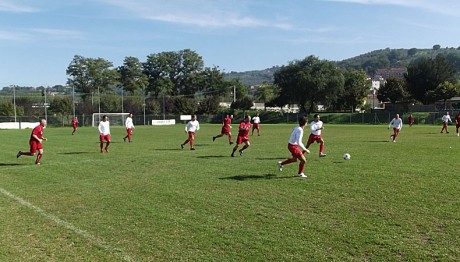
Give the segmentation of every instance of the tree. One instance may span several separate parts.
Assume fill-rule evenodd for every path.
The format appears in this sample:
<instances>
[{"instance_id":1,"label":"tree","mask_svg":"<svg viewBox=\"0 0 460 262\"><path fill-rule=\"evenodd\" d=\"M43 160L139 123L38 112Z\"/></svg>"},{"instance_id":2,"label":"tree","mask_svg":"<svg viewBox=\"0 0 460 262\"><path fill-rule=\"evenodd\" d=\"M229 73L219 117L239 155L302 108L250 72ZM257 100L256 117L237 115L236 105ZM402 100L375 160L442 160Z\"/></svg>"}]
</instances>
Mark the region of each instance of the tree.
<instances>
[{"instance_id":1,"label":"tree","mask_svg":"<svg viewBox=\"0 0 460 262\"><path fill-rule=\"evenodd\" d=\"M112 93L106 93L102 96L101 97L101 112L121 112L121 102L120 97Z\"/></svg>"},{"instance_id":2,"label":"tree","mask_svg":"<svg viewBox=\"0 0 460 262\"><path fill-rule=\"evenodd\" d=\"M182 114L194 114L197 110L197 104L195 100L196 99L184 97L176 97L172 100L174 101L175 109L175 113Z\"/></svg>"},{"instance_id":3,"label":"tree","mask_svg":"<svg viewBox=\"0 0 460 262\"><path fill-rule=\"evenodd\" d=\"M245 96L241 98L236 100L235 102L232 102L231 107L231 109L235 109L248 110L252 107L254 106L253 100L248 96Z\"/></svg>"},{"instance_id":4,"label":"tree","mask_svg":"<svg viewBox=\"0 0 460 262\"><path fill-rule=\"evenodd\" d=\"M408 56L414 56L417 52L418 51L417 48L412 48L407 51Z\"/></svg>"},{"instance_id":5,"label":"tree","mask_svg":"<svg viewBox=\"0 0 460 262\"><path fill-rule=\"evenodd\" d=\"M291 62L288 66L284 66L274 74L274 83L280 87L281 91L280 99L277 100L279 106L296 103L303 112L309 113L313 111L316 105L321 104L328 106L334 104L344 85L344 77L340 70L336 67L335 63L327 61L322 61L312 55L303 60Z\"/></svg>"},{"instance_id":6,"label":"tree","mask_svg":"<svg viewBox=\"0 0 460 262\"><path fill-rule=\"evenodd\" d=\"M212 96L206 98L200 102L198 108L198 112L196 113L203 114L213 114L218 113L219 109L219 98L216 96Z\"/></svg>"},{"instance_id":7,"label":"tree","mask_svg":"<svg viewBox=\"0 0 460 262\"><path fill-rule=\"evenodd\" d=\"M451 83L447 81L445 81L439 85L433 90L427 92L427 99L429 99L429 101L434 102L438 100L443 100L444 104L444 108L446 108L446 101L451 98L460 94L460 90L458 86Z\"/></svg>"},{"instance_id":8,"label":"tree","mask_svg":"<svg viewBox=\"0 0 460 262\"><path fill-rule=\"evenodd\" d=\"M147 56L147 60L144 64L144 72L147 76L149 81L148 89L154 97L158 97L161 95L169 95L173 96L180 95L190 95L195 93L199 89L193 82L194 76L203 69L204 63L201 57L195 52L188 49L176 52L164 52Z\"/></svg>"},{"instance_id":9,"label":"tree","mask_svg":"<svg viewBox=\"0 0 460 262\"><path fill-rule=\"evenodd\" d=\"M381 101L386 102L391 102L393 105L397 102L404 101L408 96L408 94L406 90L406 84L404 80L399 78L388 78L383 86L378 90L377 94L377 98Z\"/></svg>"},{"instance_id":10,"label":"tree","mask_svg":"<svg viewBox=\"0 0 460 262\"><path fill-rule=\"evenodd\" d=\"M14 116L14 105L12 102L8 101L6 102L0 103L0 116ZM16 106L16 115L19 116L25 115L24 114L24 108L21 106Z\"/></svg>"},{"instance_id":11,"label":"tree","mask_svg":"<svg viewBox=\"0 0 460 262\"><path fill-rule=\"evenodd\" d=\"M66 72L69 77L67 83L75 88L76 91L82 93L82 99L85 100L94 92L103 92L107 90L112 86L116 85L119 78L118 73L115 69L112 68L113 64L105 59L99 58L86 58L76 55L67 69Z\"/></svg>"},{"instance_id":12,"label":"tree","mask_svg":"<svg viewBox=\"0 0 460 262\"><path fill-rule=\"evenodd\" d=\"M143 65L138 58L134 57L126 57L124 60L123 65L117 68L117 72L119 73L119 83L122 89L133 94L141 92L144 93L148 84L148 77L144 74L143 69Z\"/></svg>"},{"instance_id":13,"label":"tree","mask_svg":"<svg viewBox=\"0 0 460 262\"><path fill-rule=\"evenodd\" d=\"M64 117L69 115L71 114L73 109L72 105L72 101L73 100L68 97L54 97L54 98L50 104L49 110L54 113L55 113L60 116L61 116L62 122L62 126L64 126Z\"/></svg>"},{"instance_id":14,"label":"tree","mask_svg":"<svg viewBox=\"0 0 460 262\"><path fill-rule=\"evenodd\" d=\"M437 50L441 49L441 46L438 44L434 45L433 46L433 50Z\"/></svg>"},{"instance_id":15,"label":"tree","mask_svg":"<svg viewBox=\"0 0 460 262\"><path fill-rule=\"evenodd\" d=\"M411 63L407 69L407 74L405 74L405 78L407 85L407 89L413 98L425 104L431 103L431 99L427 97L427 92L435 89L437 86L445 81L454 82L455 80L456 70L445 58L438 56L434 59L426 58L422 58Z\"/></svg>"},{"instance_id":16,"label":"tree","mask_svg":"<svg viewBox=\"0 0 460 262\"><path fill-rule=\"evenodd\" d=\"M344 74L344 87L341 93L339 93L338 98L336 103L336 107L340 109L347 109L352 108L354 112L357 107L362 106L369 92L370 88L370 83L367 79L366 73L362 70L357 71L351 70L345 70L343 74Z\"/></svg>"},{"instance_id":17,"label":"tree","mask_svg":"<svg viewBox=\"0 0 460 262\"><path fill-rule=\"evenodd\" d=\"M224 78L225 74L219 71L217 66L211 67L206 67L201 71L191 75L191 80L192 84L197 87L197 92L202 94L205 97L214 96L212 97L225 96L230 93L230 87L229 89L230 84Z\"/></svg>"},{"instance_id":18,"label":"tree","mask_svg":"<svg viewBox=\"0 0 460 262\"><path fill-rule=\"evenodd\" d=\"M275 96L275 90L273 86L269 84L265 83L263 84L261 84L257 89L255 93L255 97L256 101L260 101L264 103L264 105L269 101L271 101ZM264 109L266 112L266 105Z\"/></svg>"}]
</instances>

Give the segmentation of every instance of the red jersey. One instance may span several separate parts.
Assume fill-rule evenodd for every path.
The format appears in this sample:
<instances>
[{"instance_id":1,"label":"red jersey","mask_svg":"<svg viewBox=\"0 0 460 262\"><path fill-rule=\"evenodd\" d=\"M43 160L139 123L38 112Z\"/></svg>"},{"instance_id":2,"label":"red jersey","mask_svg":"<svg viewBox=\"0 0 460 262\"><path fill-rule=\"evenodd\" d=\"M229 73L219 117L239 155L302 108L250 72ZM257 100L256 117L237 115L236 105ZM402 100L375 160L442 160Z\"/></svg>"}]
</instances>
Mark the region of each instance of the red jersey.
<instances>
[{"instance_id":1,"label":"red jersey","mask_svg":"<svg viewBox=\"0 0 460 262\"><path fill-rule=\"evenodd\" d=\"M77 125L78 124L78 120L75 118L72 119L72 124L75 125Z\"/></svg>"},{"instance_id":2,"label":"red jersey","mask_svg":"<svg viewBox=\"0 0 460 262\"><path fill-rule=\"evenodd\" d=\"M44 130L42 125L39 124L39 125L35 127L32 131L30 139L30 141L38 141L32 136L35 135L40 139L44 138L43 137L43 130Z\"/></svg>"},{"instance_id":3,"label":"red jersey","mask_svg":"<svg viewBox=\"0 0 460 262\"><path fill-rule=\"evenodd\" d=\"M242 121L239 126L239 132L238 136L247 137L249 134L250 129L251 125L251 123L249 122ZM243 129L245 130L242 130Z\"/></svg>"},{"instance_id":4,"label":"red jersey","mask_svg":"<svg viewBox=\"0 0 460 262\"><path fill-rule=\"evenodd\" d=\"M460 113L458 113L455 117L456 123L460 124Z\"/></svg>"},{"instance_id":5,"label":"red jersey","mask_svg":"<svg viewBox=\"0 0 460 262\"><path fill-rule=\"evenodd\" d=\"M223 122L223 126L225 127L229 127L231 124L232 119L229 117L228 118L224 118Z\"/></svg>"}]
</instances>

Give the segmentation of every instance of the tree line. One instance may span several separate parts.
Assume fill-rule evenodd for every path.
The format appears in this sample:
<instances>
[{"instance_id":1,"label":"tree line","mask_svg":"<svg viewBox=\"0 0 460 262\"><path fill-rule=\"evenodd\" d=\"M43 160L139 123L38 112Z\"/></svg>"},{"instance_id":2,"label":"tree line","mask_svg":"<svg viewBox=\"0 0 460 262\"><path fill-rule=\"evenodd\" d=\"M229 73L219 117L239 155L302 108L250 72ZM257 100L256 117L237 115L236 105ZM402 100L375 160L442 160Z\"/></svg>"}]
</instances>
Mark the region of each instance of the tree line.
<instances>
[{"instance_id":1,"label":"tree line","mask_svg":"<svg viewBox=\"0 0 460 262\"><path fill-rule=\"evenodd\" d=\"M317 110L320 104L328 111L339 111L363 107L371 86L369 77L364 70L341 67L335 62L320 59L311 55L301 60L296 60L278 68L274 74L273 81L262 83L253 90L236 79L225 80L225 74L216 67L204 67L203 59L194 51L187 49L175 52L164 52L148 55L145 62L135 57L126 57L120 67L114 67L112 62L101 58L86 58L76 54L65 71L68 77L67 95L70 88L75 91L71 95L55 96L49 99L50 111L61 114L71 114L75 105L75 114L91 114L95 112L130 112L138 114L144 111L148 114L170 113L177 114L188 114L192 113L207 114L221 113L219 102L237 97L231 107L235 109L249 109L255 101L265 103L270 106L298 105L302 113L310 113ZM423 58L415 60L409 65L404 79L388 79L376 94L380 101L393 103L410 101L426 104L442 99L447 99L458 94L459 85L456 75L456 68L444 57L438 56L434 58ZM11 115L11 101L0 102L0 115ZM29 107L26 97L16 105ZM29 110L24 108L16 112L27 114ZM45 96L48 89L43 88L40 95Z\"/></svg>"}]
</instances>

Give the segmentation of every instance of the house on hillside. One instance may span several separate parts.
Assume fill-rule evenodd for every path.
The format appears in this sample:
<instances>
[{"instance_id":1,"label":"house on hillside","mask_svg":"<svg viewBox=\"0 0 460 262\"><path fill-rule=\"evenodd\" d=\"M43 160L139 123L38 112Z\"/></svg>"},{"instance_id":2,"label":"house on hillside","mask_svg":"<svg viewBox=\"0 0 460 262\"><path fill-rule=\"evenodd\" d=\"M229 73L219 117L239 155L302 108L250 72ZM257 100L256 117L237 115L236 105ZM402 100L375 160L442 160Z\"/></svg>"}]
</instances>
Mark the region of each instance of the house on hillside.
<instances>
[{"instance_id":1,"label":"house on hillside","mask_svg":"<svg viewBox=\"0 0 460 262\"><path fill-rule=\"evenodd\" d=\"M376 69L376 71L374 75L374 79L379 78L383 78L381 79L385 80L389 78L398 78L400 79L404 77L404 73L405 75L407 72L407 68L405 67L392 67L390 68L382 68Z\"/></svg>"}]
</instances>

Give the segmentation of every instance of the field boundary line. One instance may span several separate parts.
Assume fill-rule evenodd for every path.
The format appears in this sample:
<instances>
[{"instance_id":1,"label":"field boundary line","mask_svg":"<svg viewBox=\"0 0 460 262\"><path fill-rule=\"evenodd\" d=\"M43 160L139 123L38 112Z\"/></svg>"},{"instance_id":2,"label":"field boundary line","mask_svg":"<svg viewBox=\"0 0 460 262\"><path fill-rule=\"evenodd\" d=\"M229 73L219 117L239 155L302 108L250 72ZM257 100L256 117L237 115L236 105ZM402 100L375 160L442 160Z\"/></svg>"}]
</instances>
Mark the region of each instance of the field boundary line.
<instances>
[{"instance_id":1,"label":"field boundary line","mask_svg":"<svg viewBox=\"0 0 460 262\"><path fill-rule=\"evenodd\" d=\"M125 253L121 250L111 246L111 245L107 244L104 240L100 239L86 231L77 227L74 225L66 221L61 219L54 215L49 213L27 201L19 197L0 187L0 192L4 195L22 205L34 211L45 218L54 222L59 225L64 227L69 230L70 230L86 239L87 240L93 243L97 246L116 255L125 261L130 261L128 262L134 261L129 255Z\"/></svg>"}]
</instances>

